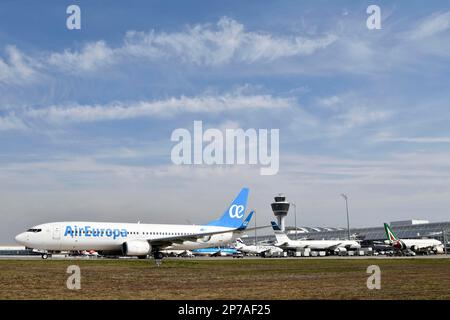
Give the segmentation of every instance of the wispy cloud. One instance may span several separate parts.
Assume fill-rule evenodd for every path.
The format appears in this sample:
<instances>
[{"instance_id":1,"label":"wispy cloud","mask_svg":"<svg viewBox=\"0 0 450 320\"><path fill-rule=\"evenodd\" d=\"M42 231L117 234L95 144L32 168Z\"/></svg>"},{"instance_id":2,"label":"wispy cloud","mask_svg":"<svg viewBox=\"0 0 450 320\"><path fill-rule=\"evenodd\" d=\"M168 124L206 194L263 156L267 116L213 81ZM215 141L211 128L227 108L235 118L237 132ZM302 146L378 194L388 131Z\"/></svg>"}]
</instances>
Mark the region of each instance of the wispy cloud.
<instances>
[{"instance_id":1,"label":"wispy cloud","mask_svg":"<svg viewBox=\"0 0 450 320\"><path fill-rule=\"evenodd\" d=\"M269 61L280 58L301 55L309 55L322 48L326 47L335 41L337 37L333 35L327 35L314 39L298 36L276 36L266 32L249 32L245 30L244 25L230 18L224 17L219 20L215 29L211 24L198 25L187 28L184 32L168 34L152 32L148 33L140 32L128 32L124 49L127 53L151 57L165 55L173 55L196 64L217 65L229 62L234 60L242 62Z\"/></svg>"},{"instance_id":2,"label":"wispy cloud","mask_svg":"<svg viewBox=\"0 0 450 320\"><path fill-rule=\"evenodd\" d=\"M49 64L65 71L90 71L106 65L112 64L116 59L116 53L117 51L111 48L103 41L98 41L85 44L80 51L74 51L66 50L62 53L51 53L48 59Z\"/></svg>"},{"instance_id":3,"label":"wispy cloud","mask_svg":"<svg viewBox=\"0 0 450 320\"><path fill-rule=\"evenodd\" d=\"M422 21L412 31L407 34L410 39L421 39L432 36L444 31L448 30L450 27L450 11L442 13L436 13L426 18Z\"/></svg>"},{"instance_id":4,"label":"wispy cloud","mask_svg":"<svg viewBox=\"0 0 450 320\"><path fill-rule=\"evenodd\" d=\"M297 104L294 98L275 97L265 94L245 95L237 91L235 92L216 95L207 94L191 97L184 96L171 98L163 100L131 102L129 103L120 102L103 105L76 105L54 106L38 109L29 110L26 114L27 117L43 119L54 123L69 122L87 122L111 120L119 120L146 117L170 117L186 113L217 113L241 109L246 110L286 108Z\"/></svg>"},{"instance_id":5,"label":"wispy cloud","mask_svg":"<svg viewBox=\"0 0 450 320\"><path fill-rule=\"evenodd\" d=\"M383 123L390 119L395 113L385 107L381 107L376 103L359 94L350 91L337 95L318 97L315 100L315 104L324 111L321 115L322 120L326 125L325 133L332 136L338 137L354 129L370 126L370 125Z\"/></svg>"},{"instance_id":6,"label":"wispy cloud","mask_svg":"<svg viewBox=\"0 0 450 320\"><path fill-rule=\"evenodd\" d=\"M443 143L450 143L450 136L428 137L424 136L420 137L404 137L392 136L389 134L385 133L381 133L381 134L376 135L373 140L377 142L393 142L416 143L430 144Z\"/></svg>"},{"instance_id":7,"label":"wispy cloud","mask_svg":"<svg viewBox=\"0 0 450 320\"><path fill-rule=\"evenodd\" d=\"M371 123L378 122L388 119L392 116L392 112L388 111L378 110L371 110L367 108L362 107L360 108L353 108L348 111L350 112L345 113L340 116L344 121L343 125L347 128L350 128L358 126L363 126Z\"/></svg>"},{"instance_id":8,"label":"wispy cloud","mask_svg":"<svg viewBox=\"0 0 450 320\"><path fill-rule=\"evenodd\" d=\"M26 127L24 122L13 114L8 115L3 117L0 117L0 131L22 130L26 129Z\"/></svg>"},{"instance_id":9,"label":"wispy cloud","mask_svg":"<svg viewBox=\"0 0 450 320\"><path fill-rule=\"evenodd\" d=\"M264 31L246 31L244 25L228 17L222 17L215 26L211 24L199 24L187 27L181 32L168 33L155 31L145 32L131 31L127 32L122 46L114 48L110 47L103 41L86 44L80 51L74 51L66 50L61 53L51 53L49 63L64 70L71 70L76 72L78 68L84 71L93 70L105 65L120 62L125 62L130 58L142 58L152 61L173 59L198 65L215 66L233 62L251 63L272 61L281 58L295 56L310 55L317 51L330 45L338 38L334 35L329 34L313 38L309 38L297 35L287 36L278 36Z\"/></svg>"},{"instance_id":10,"label":"wispy cloud","mask_svg":"<svg viewBox=\"0 0 450 320\"><path fill-rule=\"evenodd\" d=\"M29 82L35 79L36 73L35 69L33 67L34 62L14 46L7 46L5 50L7 58L2 59L0 56L0 83L16 84L20 84L25 82Z\"/></svg>"}]
</instances>

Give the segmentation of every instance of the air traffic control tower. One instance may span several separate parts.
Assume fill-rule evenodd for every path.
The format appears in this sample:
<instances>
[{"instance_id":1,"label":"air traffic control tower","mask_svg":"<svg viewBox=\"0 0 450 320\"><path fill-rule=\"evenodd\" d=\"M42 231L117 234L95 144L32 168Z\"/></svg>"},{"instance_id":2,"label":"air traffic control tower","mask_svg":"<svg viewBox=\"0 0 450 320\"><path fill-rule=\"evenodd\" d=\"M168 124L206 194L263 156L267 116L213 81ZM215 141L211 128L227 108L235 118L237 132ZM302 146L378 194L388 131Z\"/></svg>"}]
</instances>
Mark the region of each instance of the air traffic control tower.
<instances>
[{"instance_id":1,"label":"air traffic control tower","mask_svg":"<svg viewBox=\"0 0 450 320\"><path fill-rule=\"evenodd\" d=\"M279 194L279 195L274 197L275 202L271 203L272 210L277 219L277 222L282 231L285 231L285 220L289 210L290 204L289 202L286 202L286 198L283 194Z\"/></svg>"}]
</instances>

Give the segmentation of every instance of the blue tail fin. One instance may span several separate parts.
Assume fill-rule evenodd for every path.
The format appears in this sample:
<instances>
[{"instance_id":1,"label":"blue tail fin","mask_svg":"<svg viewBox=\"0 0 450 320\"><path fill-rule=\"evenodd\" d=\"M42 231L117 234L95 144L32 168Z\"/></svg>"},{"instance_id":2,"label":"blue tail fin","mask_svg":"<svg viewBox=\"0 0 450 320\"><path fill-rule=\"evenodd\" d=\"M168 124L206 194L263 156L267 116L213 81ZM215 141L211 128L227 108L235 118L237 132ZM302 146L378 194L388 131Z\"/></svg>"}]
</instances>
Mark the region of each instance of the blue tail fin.
<instances>
[{"instance_id":1,"label":"blue tail fin","mask_svg":"<svg viewBox=\"0 0 450 320\"><path fill-rule=\"evenodd\" d=\"M207 224L209 226L218 226L234 228L238 228L243 226L243 220L245 213L246 209L249 190L248 188L242 188L239 194L223 214L220 219L212 221Z\"/></svg>"},{"instance_id":2,"label":"blue tail fin","mask_svg":"<svg viewBox=\"0 0 450 320\"><path fill-rule=\"evenodd\" d=\"M246 229L254 213L254 211L251 211L240 227L239 226L238 230L242 231Z\"/></svg>"},{"instance_id":3,"label":"blue tail fin","mask_svg":"<svg viewBox=\"0 0 450 320\"><path fill-rule=\"evenodd\" d=\"M271 221L271 224L274 231L281 231L281 230L277 223L273 221Z\"/></svg>"}]
</instances>

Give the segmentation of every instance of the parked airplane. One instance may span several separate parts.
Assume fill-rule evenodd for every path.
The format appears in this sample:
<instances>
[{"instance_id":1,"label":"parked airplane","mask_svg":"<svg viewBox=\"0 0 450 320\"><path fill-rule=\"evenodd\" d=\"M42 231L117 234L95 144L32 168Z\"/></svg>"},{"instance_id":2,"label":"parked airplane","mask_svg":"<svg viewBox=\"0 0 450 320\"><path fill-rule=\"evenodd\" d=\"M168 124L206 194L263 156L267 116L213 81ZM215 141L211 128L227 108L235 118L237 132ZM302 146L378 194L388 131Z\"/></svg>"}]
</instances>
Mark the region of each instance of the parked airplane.
<instances>
[{"instance_id":1,"label":"parked airplane","mask_svg":"<svg viewBox=\"0 0 450 320\"><path fill-rule=\"evenodd\" d=\"M361 248L360 244L356 241L352 240L291 240L279 227L276 222L272 221L272 227L274 231L277 242L275 245L276 246L283 249L304 249L308 248L312 250L320 250L331 251L336 252L349 250L353 250Z\"/></svg>"},{"instance_id":2,"label":"parked airplane","mask_svg":"<svg viewBox=\"0 0 450 320\"><path fill-rule=\"evenodd\" d=\"M244 221L249 189L244 187L235 199L220 218L203 225L181 225L159 224L125 223L95 222L56 222L37 225L20 234L15 237L17 242L26 246L40 251L45 260L51 253L65 250L69 251L80 250L95 250L101 255L113 255L136 256L143 259L152 254L157 259L162 259L163 255L160 251L164 249L189 250L223 245L231 242L245 230L254 212L251 212Z\"/></svg>"},{"instance_id":3,"label":"parked airplane","mask_svg":"<svg viewBox=\"0 0 450 320\"><path fill-rule=\"evenodd\" d=\"M386 223L384 223L384 226L387 238L386 243L391 245L392 247L401 252L410 250L416 253L428 253L430 250L437 254L440 253L444 253L444 245L439 241L435 239L399 239L395 233L390 226Z\"/></svg>"},{"instance_id":4,"label":"parked airplane","mask_svg":"<svg viewBox=\"0 0 450 320\"><path fill-rule=\"evenodd\" d=\"M161 250L160 252L164 254L165 256L180 257L194 257L192 251L188 250Z\"/></svg>"},{"instance_id":5,"label":"parked airplane","mask_svg":"<svg viewBox=\"0 0 450 320\"><path fill-rule=\"evenodd\" d=\"M92 257L95 257L99 256L98 252L97 252L94 250L84 250L80 252L79 251L79 255Z\"/></svg>"},{"instance_id":6,"label":"parked airplane","mask_svg":"<svg viewBox=\"0 0 450 320\"><path fill-rule=\"evenodd\" d=\"M229 256L236 255L240 252L239 251L233 248L232 248L210 247L212 248L201 248L192 250L193 255L206 256Z\"/></svg>"},{"instance_id":7,"label":"parked airplane","mask_svg":"<svg viewBox=\"0 0 450 320\"><path fill-rule=\"evenodd\" d=\"M275 246L263 245L247 245L239 238L237 238L234 247L240 251L249 254L264 255L268 253L271 254L275 252L282 252L284 251L280 248Z\"/></svg>"}]
</instances>

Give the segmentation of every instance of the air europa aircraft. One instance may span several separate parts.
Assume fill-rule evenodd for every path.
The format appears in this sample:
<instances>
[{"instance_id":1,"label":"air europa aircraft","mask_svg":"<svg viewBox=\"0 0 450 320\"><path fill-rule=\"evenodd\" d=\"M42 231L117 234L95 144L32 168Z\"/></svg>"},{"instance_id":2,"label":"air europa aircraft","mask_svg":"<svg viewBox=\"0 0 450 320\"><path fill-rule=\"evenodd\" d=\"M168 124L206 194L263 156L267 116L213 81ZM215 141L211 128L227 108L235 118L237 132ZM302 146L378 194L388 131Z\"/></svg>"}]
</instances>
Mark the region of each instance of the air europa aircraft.
<instances>
[{"instance_id":1,"label":"air europa aircraft","mask_svg":"<svg viewBox=\"0 0 450 320\"><path fill-rule=\"evenodd\" d=\"M172 249L177 250L189 250L214 246L221 246L233 241L245 230L253 214L252 210L244 221L249 189L244 187L219 219L210 222L204 225L183 225L130 223L88 222L73 221L48 223L35 226L16 236L14 240L25 246L42 252L42 258L46 259L52 253L62 251L96 250L100 255L113 255L134 256L145 258L149 255L153 255L155 259L162 259L163 255L160 250Z\"/></svg>"}]
</instances>

